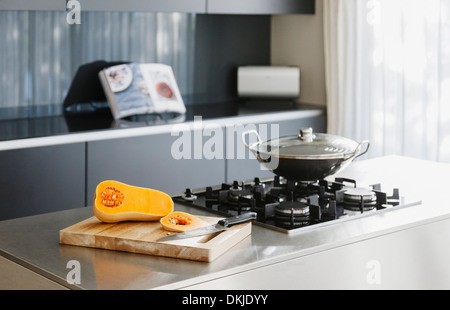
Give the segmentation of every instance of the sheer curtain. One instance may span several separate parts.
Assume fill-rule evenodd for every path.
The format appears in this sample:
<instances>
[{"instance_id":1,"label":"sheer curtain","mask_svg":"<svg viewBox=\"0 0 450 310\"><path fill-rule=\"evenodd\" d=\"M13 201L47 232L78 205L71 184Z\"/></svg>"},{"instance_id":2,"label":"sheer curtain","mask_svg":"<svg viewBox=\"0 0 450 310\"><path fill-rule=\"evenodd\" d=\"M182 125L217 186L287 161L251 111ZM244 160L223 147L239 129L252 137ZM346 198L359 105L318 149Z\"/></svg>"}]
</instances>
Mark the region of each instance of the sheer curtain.
<instances>
[{"instance_id":1,"label":"sheer curtain","mask_svg":"<svg viewBox=\"0 0 450 310\"><path fill-rule=\"evenodd\" d=\"M450 162L450 1L446 0L324 0L324 19L328 121L328 132L349 137L358 140L368 139L372 142L368 157L396 154L443 162Z\"/></svg>"}]
</instances>

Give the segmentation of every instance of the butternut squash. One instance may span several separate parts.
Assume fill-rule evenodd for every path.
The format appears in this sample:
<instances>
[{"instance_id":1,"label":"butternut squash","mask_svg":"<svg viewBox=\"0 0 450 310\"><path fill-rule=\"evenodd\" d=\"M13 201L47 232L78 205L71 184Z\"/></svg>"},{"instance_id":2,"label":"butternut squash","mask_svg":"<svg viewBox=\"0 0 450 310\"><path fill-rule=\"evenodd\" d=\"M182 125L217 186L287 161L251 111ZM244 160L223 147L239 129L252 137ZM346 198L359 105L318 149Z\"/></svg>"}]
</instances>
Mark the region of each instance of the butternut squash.
<instances>
[{"instance_id":1,"label":"butternut squash","mask_svg":"<svg viewBox=\"0 0 450 310\"><path fill-rule=\"evenodd\" d=\"M182 232L197 228L198 228L210 225L209 223L205 221L200 218L188 213L180 211L174 211L161 219L160 222L163 228L168 231L177 232Z\"/></svg>"},{"instance_id":2,"label":"butternut squash","mask_svg":"<svg viewBox=\"0 0 450 310\"><path fill-rule=\"evenodd\" d=\"M112 180L107 180L98 184L95 192L93 210L96 217L103 222L110 223L114 223L124 221L157 221L173 211L174 204L172 198L165 193L157 190L135 186Z\"/></svg>"}]
</instances>

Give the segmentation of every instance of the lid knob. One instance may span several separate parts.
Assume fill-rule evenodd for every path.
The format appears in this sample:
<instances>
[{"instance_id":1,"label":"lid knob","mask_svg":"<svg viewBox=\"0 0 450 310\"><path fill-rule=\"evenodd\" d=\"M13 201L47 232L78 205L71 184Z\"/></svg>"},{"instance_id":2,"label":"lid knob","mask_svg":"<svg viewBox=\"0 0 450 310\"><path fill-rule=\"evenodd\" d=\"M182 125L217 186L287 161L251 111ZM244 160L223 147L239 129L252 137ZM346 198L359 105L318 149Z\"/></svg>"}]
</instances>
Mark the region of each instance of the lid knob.
<instances>
[{"instance_id":1,"label":"lid knob","mask_svg":"<svg viewBox=\"0 0 450 310\"><path fill-rule=\"evenodd\" d=\"M314 137L313 134L313 129L311 128L304 128L300 130L299 138L303 141L308 142L312 142Z\"/></svg>"}]
</instances>

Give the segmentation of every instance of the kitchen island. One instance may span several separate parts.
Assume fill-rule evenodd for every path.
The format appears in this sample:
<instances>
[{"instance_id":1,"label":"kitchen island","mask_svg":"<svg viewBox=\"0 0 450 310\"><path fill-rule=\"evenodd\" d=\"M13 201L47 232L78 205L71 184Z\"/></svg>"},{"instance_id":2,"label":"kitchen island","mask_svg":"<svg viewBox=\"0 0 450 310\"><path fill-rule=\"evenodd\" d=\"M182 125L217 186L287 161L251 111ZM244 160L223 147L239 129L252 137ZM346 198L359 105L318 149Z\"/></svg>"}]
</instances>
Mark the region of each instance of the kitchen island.
<instances>
[{"instance_id":1,"label":"kitchen island","mask_svg":"<svg viewBox=\"0 0 450 310\"><path fill-rule=\"evenodd\" d=\"M101 290L106 289L325 289L450 289L450 248L446 243L450 235L450 204L441 197L447 188L446 177L450 172L450 165L396 156L380 158L356 161L339 175L356 179L363 185L380 182L386 187L399 187L403 196L414 196L421 200L419 204L395 210L312 229L301 230L291 235L252 224L252 234L211 263L65 245L59 244L59 231L92 216L92 208L86 207L4 221L0 221L0 289L28 288L73 289ZM198 209L176 204L174 209L201 215L212 215ZM70 279L74 261L80 266L79 284Z\"/></svg>"}]
</instances>

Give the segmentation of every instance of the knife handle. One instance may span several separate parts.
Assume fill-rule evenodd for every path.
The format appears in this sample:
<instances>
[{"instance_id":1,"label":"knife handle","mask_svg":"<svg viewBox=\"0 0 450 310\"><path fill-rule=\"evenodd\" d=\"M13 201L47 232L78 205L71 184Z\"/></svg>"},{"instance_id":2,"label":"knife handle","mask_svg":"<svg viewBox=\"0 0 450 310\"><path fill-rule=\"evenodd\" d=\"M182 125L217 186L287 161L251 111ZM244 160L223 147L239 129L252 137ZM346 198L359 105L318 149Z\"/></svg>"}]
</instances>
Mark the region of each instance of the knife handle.
<instances>
[{"instance_id":1,"label":"knife handle","mask_svg":"<svg viewBox=\"0 0 450 310\"><path fill-rule=\"evenodd\" d=\"M233 225L242 223L256 219L257 215L257 213L255 212L250 212L248 213L242 214L237 216L226 218L219 221L218 224L225 226L223 227L228 227Z\"/></svg>"}]
</instances>

